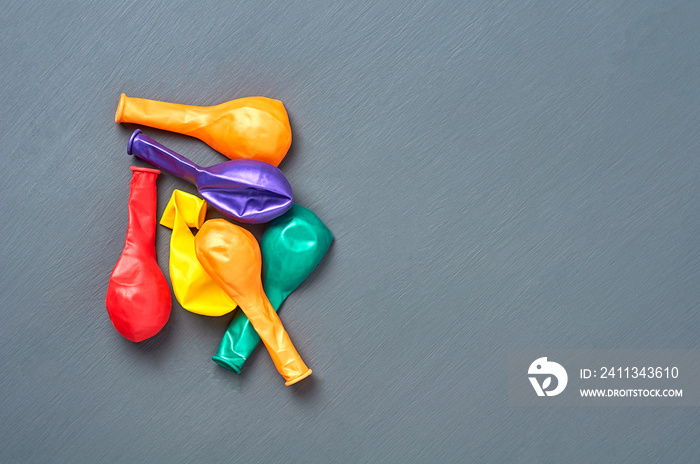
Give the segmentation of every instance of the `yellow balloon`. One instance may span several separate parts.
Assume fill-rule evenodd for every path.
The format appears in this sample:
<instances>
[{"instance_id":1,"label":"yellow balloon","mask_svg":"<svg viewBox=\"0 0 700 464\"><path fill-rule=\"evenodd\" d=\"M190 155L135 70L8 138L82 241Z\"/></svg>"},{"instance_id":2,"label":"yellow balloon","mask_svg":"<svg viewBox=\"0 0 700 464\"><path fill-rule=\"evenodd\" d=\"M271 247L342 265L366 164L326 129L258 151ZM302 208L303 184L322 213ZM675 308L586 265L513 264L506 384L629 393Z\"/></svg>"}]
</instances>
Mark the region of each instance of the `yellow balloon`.
<instances>
[{"instance_id":1,"label":"yellow balloon","mask_svg":"<svg viewBox=\"0 0 700 464\"><path fill-rule=\"evenodd\" d=\"M207 205L206 201L194 195L178 190L174 190L161 219L159 224L172 229L170 248L170 259L169 266L171 281L176 298L183 308L194 313L207 316L221 316L233 311L237 305L210 277L196 258L194 236L189 228L200 228L204 222L206 213Z\"/></svg>"}]
</instances>

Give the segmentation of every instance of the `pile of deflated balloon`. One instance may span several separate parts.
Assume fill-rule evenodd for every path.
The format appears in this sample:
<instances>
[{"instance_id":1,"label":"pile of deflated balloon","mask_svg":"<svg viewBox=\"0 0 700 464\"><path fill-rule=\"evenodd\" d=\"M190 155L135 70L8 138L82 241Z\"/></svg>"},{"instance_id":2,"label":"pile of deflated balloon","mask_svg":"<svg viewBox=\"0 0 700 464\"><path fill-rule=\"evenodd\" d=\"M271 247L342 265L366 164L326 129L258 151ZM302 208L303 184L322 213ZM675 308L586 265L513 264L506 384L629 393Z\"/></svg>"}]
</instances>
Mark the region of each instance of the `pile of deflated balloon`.
<instances>
[{"instance_id":1,"label":"pile of deflated balloon","mask_svg":"<svg viewBox=\"0 0 700 464\"><path fill-rule=\"evenodd\" d=\"M301 359L276 312L290 293L298 287L321 261L333 240L333 234L312 211L294 203L290 184L277 167L291 146L291 130L286 110L281 102L263 97L244 98L210 107L198 107L127 97L122 93L114 122L135 123L199 138L232 160L208 167L201 167L136 130L129 139L127 152L195 185L202 198L179 190L174 190L159 223L171 230L169 270L174 293L183 309L205 316L221 316L239 308L212 359L220 365L238 373L261 339L288 386L309 376L312 372ZM124 249L110 277L106 299L107 312L116 330L130 341L139 342L157 334L167 322L171 309L170 288L157 263L155 244L158 169L131 167L132 175L128 208L128 225ZM222 219L205 220L208 203L234 221L248 224L269 223L260 243L244 228Z\"/></svg>"}]
</instances>

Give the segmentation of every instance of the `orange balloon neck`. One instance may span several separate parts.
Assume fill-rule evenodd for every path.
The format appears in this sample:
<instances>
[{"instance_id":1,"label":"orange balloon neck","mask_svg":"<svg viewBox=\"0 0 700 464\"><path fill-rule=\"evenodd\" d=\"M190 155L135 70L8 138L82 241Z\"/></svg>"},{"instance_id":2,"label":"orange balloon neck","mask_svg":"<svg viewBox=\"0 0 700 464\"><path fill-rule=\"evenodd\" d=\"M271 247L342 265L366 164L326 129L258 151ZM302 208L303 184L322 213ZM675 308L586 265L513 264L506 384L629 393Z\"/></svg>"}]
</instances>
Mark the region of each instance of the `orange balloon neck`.
<instances>
[{"instance_id":1,"label":"orange balloon neck","mask_svg":"<svg viewBox=\"0 0 700 464\"><path fill-rule=\"evenodd\" d=\"M231 285L227 285L233 294L237 296L236 302L241 306L269 309L266 307L272 308L272 305L262 289L262 284L257 285L243 279L237 280L236 283L248 282L244 285L232 287Z\"/></svg>"},{"instance_id":2,"label":"orange balloon neck","mask_svg":"<svg viewBox=\"0 0 700 464\"><path fill-rule=\"evenodd\" d=\"M134 123L146 125L154 128L186 134L190 133L208 125L212 117L211 110L217 107L206 107L186 105L160 101L128 97L124 94L121 94L115 118L115 123Z\"/></svg>"}]
</instances>

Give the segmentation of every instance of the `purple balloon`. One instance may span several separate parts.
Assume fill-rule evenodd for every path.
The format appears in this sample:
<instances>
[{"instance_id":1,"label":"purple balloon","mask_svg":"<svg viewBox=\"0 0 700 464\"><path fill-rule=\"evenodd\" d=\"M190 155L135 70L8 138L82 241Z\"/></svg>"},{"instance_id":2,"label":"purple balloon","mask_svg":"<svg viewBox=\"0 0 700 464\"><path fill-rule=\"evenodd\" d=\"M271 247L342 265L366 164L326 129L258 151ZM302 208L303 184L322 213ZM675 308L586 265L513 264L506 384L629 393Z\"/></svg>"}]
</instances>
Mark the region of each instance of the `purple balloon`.
<instances>
[{"instance_id":1,"label":"purple balloon","mask_svg":"<svg viewBox=\"0 0 700 464\"><path fill-rule=\"evenodd\" d=\"M130 139L127 152L196 185L201 196L225 215L244 223L265 223L283 214L291 208L293 200L291 186L280 170L276 167L261 161L246 159L233 160L209 167L201 167L143 134L141 130L135 130Z\"/></svg>"}]
</instances>

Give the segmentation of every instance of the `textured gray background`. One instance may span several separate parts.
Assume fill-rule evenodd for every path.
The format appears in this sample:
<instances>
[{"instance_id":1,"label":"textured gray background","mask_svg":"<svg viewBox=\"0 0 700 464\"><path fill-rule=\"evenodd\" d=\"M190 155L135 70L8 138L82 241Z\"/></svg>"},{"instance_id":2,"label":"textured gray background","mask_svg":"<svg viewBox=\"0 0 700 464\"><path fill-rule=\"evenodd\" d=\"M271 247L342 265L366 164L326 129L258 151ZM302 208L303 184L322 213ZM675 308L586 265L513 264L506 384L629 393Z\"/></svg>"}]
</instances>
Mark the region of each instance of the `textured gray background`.
<instances>
[{"instance_id":1,"label":"textured gray background","mask_svg":"<svg viewBox=\"0 0 700 464\"><path fill-rule=\"evenodd\" d=\"M534 1L309 2L51 2L3 1L0 32L0 140L3 150L0 338L0 462L560 462L700 462L700 413L697 408L520 408L507 406L507 353L515 349L698 348L700 285L700 3L690 0L538 2ZM336 241L319 269L283 305L282 320L315 375L295 387L285 387L265 351L258 351L240 377L209 361L231 316L209 319L186 313L176 304L164 332L139 346L123 340L112 328L103 305L108 277L123 247L131 159L124 152L131 128L113 124L119 92L132 96L206 105L255 94L284 100L294 129L293 147L281 167L294 186L297 202L313 209L335 233ZM204 165L225 159L197 140L147 129L146 133ZM159 212L174 188L194 189L164 173L159 180ZM157 239L160 267L167 268L169 232L160 226Z\"/></svg>"}]
</instances>

